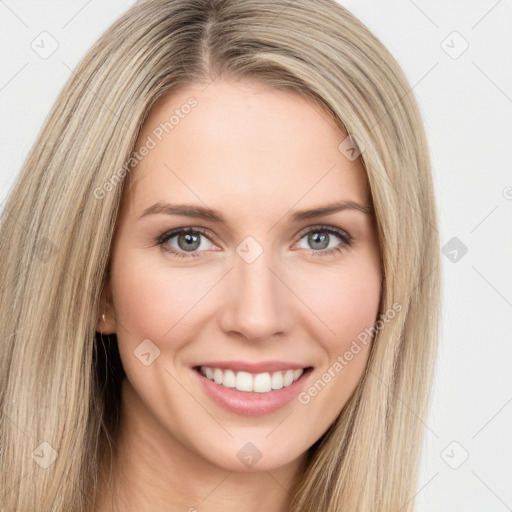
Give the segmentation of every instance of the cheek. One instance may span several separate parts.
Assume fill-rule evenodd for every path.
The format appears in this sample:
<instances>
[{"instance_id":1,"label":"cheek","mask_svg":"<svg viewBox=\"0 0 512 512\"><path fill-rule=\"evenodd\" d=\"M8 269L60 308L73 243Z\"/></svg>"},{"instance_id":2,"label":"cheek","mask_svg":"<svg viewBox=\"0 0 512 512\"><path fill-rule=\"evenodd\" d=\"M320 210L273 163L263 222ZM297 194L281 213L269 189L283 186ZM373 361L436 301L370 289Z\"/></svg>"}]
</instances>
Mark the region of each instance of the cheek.
<instances>
[{"instance_id":1,"label":"cheek","mask_svg":"<svg viewBox=\"0 0 512 512\"><path fill-rule=\"evenodd\" d=\"M172 272L163 265L158 265L152 260L134 255L119 258L113 262L112 282L115 311L118 322L117 331L126 332L130 337L163 340L165 336L201 296L201 291L197 288L201 281L192 273L180 273ZM203 283L204 294L207 288Z\"/></svg>"},{"instance_id":2,"label":"cheek","mask_svg":"<svg viewBox=\"0 0 512 512\"><path fill-rule=\"evenodd\" d=\"M381 275L379 263L372 265L362 265L346 266L338 271L329 273L330 280L327 286L310 288L308 299L323 322L315 322L315 340L322 346L324 357L315 377L298 397L299 404L304 407L304 413L311 417L317 418L316 429L323 432L335 421L355 389L364 371L371 348L371 328L377 319L381 290Z\"/></svg>"},{"instance_id":3,"label":"cheek","mask_svg":"<svg viewBox=\"0 0 512 512\"><path fill-rule=\"evenodd\" d=\"M342 350L366 328L372 327L377 318L381 292L381 274L378 262L372 262L367 264L343 265L336 269L331 268L317 271L314 279L310 277L302 281L301 289L304 302L315 313L318 327L317 332L321 329L324 334L314 337L322 343L327 351Z\"/></svg>"},{"instance_id":4,"label":"cheek","mask_svg":"<svg viewBox=\"0 0 512 512\"><path fill-rule=\"evenodd\" d=\"M329 316L337 338L344 340L355 338L360 332L374 324L377 316L380 299L380 275L370 272L363 272L356 269L347 276L343 276L333 293L333 301L323 303L324 309Z\"/></svg>"}]
</instances>

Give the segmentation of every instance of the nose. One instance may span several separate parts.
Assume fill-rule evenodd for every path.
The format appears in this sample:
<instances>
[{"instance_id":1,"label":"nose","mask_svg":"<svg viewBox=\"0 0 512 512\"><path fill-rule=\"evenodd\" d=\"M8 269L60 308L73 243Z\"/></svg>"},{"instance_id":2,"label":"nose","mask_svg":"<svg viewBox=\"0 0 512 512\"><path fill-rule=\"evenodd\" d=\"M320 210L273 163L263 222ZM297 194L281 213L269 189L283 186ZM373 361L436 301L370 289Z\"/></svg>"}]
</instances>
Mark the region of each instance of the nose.
<instances>
[{"instance_id":1,"label":"nose","mask_svg":"<svg viewBox=\"0 0 512 512\"><path fill-rule=\"evenodd\" d=\"M234 260L234 266L226 277L220 307L218 311L218 321L221 329L227 334L232 335L236 333L240 337L250 341L263 341L277 335L286 333L293 324L294 318L292 308L294 307L293 294L287 286L285 272L281 271L272 256L270 250L265 250L255 261L249 262L238 256Z\"/></svg>"}]
</instances>

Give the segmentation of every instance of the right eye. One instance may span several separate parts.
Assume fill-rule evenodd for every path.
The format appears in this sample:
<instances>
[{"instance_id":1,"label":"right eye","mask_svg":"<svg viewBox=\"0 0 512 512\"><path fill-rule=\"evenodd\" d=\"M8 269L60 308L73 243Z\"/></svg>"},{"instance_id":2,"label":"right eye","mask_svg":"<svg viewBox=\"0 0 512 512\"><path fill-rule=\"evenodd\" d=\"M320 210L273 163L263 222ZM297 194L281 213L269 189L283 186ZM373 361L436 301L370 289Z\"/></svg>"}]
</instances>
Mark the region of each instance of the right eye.
<instances>
[{"instance_id":1,"label":"right eye","mask_svg":"<svg viewBox=\"0 0 512 512\"><path fill-rule=\"evenodd\" d=\"M203 237L208 240L209 240L205 233L205 229L188 227L186 228L178 228L164 233L157 238L156 243L162 246L163 249L177 257L185 258L192 257L198 257L201 255L194 252L199 249L209 249L204 247L204 242L200 239ZM167 244L175 237L177 246Z\"/></svg>"}]
</instances>

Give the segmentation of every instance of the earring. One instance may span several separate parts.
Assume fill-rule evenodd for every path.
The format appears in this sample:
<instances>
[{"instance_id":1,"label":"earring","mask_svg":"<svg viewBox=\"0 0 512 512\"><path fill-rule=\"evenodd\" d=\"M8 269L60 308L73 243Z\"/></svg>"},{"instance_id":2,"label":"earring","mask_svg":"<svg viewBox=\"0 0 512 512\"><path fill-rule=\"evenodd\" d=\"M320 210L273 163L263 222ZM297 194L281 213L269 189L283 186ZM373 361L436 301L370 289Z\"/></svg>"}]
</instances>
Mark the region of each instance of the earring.
<instances>
[{"instance_id":1,"label":"earring","mask_svg":"<svg viewBox=\"0 0 512 512\"><path fill-rule=\"evenodd\" d=\"M102 319L104 323L106 322L105 313L102 314Z\"/></svg>"}]
</instances>

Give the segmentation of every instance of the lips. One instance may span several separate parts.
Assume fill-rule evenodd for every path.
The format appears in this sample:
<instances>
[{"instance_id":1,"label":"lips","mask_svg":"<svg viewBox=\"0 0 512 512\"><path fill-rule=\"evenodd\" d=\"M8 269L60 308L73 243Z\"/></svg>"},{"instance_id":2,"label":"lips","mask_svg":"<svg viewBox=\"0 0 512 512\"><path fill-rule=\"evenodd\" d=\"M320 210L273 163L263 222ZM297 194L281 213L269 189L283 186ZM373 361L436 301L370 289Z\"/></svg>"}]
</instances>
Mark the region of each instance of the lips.
<instances>
[{"instance_id":1,"label":"lips","mask_svg":"<svg viewBox=\"0 0 512 512\"><path fill-rule=\"evenodd\" d=\"M275 366L275 362L255 363L241 365L233 362L224 363L218 362L209 362L204 365L224 365L224 371L217 367L215 372L222 382L231 373L236 373L230 368L250 368L252 372L237 371L236 376L235 387L227 387L228 382L219 383L209 379L206 375L206 368L212 369L208 366L199 366L191 368L193 374L203 390L216 404L233 413L248 416L259 416L274 412L286 406L292 402L310 380L313 371L313 367L280 362ZM301 372L300 376L290 384L285 386L285 375L283 375L282 388L281 383L277 384L278 389L274 389L273 379L269 390L267 372L260 372L259 368L273 368L277 367L281 370L288 367L284 374L293 374ZM238 382L238 378L242 373L242 383ZM251 390L246 385L251 382ZM233 384L232 377L230 385Z\"/></svg>"}]
</instances>

